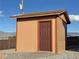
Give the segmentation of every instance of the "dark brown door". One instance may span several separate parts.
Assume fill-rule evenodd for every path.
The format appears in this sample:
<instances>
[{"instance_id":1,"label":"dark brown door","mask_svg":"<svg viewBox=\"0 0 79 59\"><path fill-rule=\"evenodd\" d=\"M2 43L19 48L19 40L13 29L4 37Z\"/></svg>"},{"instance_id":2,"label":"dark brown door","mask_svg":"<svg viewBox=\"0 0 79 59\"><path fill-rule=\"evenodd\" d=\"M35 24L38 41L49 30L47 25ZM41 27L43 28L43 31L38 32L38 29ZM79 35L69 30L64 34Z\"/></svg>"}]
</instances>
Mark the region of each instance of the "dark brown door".
<instances>
[{"instance_id":1,"label":"dark brown door","mask_svg":"<svg viewBox=\"0 0 79 59\"><path fill-rule=\"evenodd\" d=\"M49 21L40 21L39 24L39 47L40 51L51 51L51 22Z\"/></svg>"}]
</instances>

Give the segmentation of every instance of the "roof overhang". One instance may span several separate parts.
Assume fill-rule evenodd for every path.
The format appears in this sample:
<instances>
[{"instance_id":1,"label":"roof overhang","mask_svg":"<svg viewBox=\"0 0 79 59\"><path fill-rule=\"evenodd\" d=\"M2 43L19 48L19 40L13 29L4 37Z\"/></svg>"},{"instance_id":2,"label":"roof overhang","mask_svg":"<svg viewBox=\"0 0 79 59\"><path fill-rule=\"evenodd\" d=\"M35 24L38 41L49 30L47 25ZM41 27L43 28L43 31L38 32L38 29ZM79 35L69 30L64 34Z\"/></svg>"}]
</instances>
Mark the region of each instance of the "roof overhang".
<instances>
[{"instance_id":1,"label":"roof overhang","mask_svg":"<svg viewBox=\"0 0 79 59\"><path fill-rule=\"evenodd\" d=\"M44 12L40 12L28 14L24 15L26 14L23 14L15 16L11 16L11 18L33 18L38 17L51 16L58 16L64 14L66 19L67 24L71 24L70 23L69 17L66 10L55 10L57 11L52 11Z\"/></svg>"}]
</instances>

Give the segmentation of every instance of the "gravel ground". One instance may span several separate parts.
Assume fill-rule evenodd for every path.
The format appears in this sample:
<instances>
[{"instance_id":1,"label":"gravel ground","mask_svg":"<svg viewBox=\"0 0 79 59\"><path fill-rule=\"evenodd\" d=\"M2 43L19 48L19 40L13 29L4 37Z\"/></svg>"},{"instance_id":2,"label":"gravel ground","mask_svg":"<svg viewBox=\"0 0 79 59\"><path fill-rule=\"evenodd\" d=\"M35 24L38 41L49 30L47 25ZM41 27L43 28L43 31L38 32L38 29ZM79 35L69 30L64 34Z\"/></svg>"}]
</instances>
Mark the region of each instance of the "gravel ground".
<instances>
[{"instance_id":1,"label":"gravel ground","mask_svg":"<svg viewBox=\"0 0 79 59\"><path fill-rule=\"evenodd\" d=\"M79 59L79 52L71 51L65 51L64 53L58 54L54 54L50 52L34 52L36 53L26 52L27 53L23 52L15 52L15 50L4 50L3 53L2 51L0 56L2 57L0 59Z\"/></svg>"}]
</instances>

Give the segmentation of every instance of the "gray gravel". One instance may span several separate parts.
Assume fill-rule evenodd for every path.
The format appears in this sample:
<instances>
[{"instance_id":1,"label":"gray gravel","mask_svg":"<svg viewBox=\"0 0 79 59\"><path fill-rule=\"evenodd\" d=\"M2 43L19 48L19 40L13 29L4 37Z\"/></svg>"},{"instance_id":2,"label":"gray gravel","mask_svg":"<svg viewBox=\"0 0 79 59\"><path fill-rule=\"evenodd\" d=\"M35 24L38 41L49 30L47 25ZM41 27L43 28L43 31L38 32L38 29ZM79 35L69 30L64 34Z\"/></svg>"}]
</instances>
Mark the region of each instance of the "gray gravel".
<instances>
[{"instance_id":1,"label":"gray gravel","mask_svg":"<svg viewBox=\"0 0 79 59\"><path fill-rule=\"evenodd\" d=\"M70 51L66 51L63 53L59 54L55 54L48 52L38 52L34 53L28 52L27 53L23 52L18 52L10 53L6 53L6 58L4 59L79 59L79 52Z\"/></svg>"},{"instance_id":2,"label":"gray gravel","mask_svg":"<svg viewBox=\"0 0 79 59\"><path fill-rule=\"evenodd\" d=\"M79 59L79 52L71 51L65 51L64 53L58 54L54 54L50 52L43 52L45 51L41 52L43 51L39 52L32 53L30 52L16 52L15 49L12 49L8 50L0 50L0 59Z\"/></svg>"}]
</instances>

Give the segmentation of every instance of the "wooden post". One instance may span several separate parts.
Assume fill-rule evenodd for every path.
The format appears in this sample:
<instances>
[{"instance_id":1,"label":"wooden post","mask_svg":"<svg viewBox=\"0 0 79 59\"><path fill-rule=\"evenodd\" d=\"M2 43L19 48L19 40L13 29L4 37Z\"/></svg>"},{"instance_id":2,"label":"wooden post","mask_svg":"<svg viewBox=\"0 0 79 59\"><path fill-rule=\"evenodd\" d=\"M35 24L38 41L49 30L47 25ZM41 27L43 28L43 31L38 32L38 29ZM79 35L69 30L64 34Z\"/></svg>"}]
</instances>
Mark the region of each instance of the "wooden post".
<instances>
[{"instance_id":1,"label":"wooden post","mask_svg":"<svg viewBox=\"0 0 79 59\"><path fill-rule=\"evenodd\" d=\"M24 0L22 0L22 14L24 14Z\"/></svg>"}]
</instances>

